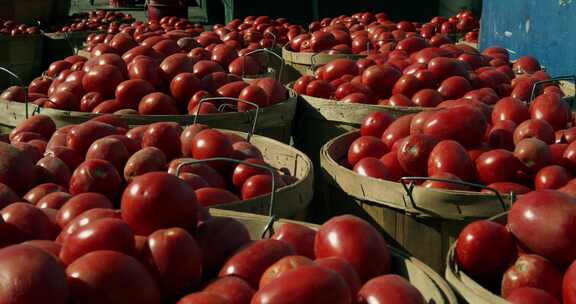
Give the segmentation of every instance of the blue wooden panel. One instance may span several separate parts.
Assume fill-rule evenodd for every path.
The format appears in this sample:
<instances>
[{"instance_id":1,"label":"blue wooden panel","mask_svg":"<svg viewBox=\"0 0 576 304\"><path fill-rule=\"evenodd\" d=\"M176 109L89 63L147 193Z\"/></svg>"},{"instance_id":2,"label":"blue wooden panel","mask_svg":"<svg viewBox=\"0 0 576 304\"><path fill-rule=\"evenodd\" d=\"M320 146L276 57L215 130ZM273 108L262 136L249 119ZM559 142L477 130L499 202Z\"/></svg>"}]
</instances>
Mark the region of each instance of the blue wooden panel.
<instances>
[{"instance_id":1,"label":"blue wooden panel","mask_svg":"<svg viewBox=\"0 0 576 304\"><path fill-rule=\"evenodd\" d=\"M545 66L551 75L567 75L576 73L576 0L484 0L481 27L481 49L494 45L499 45L515 52L512 58L516 58L523 55L532 55L539 59L540 63Z\"/></svg>"}]
</instances>

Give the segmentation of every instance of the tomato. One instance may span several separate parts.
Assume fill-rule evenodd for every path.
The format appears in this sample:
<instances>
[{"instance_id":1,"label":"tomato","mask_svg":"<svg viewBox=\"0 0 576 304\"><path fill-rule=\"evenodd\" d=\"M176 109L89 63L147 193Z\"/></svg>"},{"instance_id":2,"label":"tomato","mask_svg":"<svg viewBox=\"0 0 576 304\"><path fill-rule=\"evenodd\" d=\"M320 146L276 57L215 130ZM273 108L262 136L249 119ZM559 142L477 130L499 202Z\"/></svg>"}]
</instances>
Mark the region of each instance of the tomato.
<instances>
[{"instance_id":1,"label":"tomato","mask_svg":"<svg viewBox=\"0 0 576 304\"><path fill-rule=\"evenodd\" d=\"M66 191L66 189L59 185L52 183L45 183L37 186L33 188L24 195L23 198L24 200L33 204L35 204L42 198L46 195L53 192L59 192Z\"/></svg>"},{"instance_id":2,"label":"tomato","mask_svg":"<svg viewBox=\"0 0 576 304\"><path fill-rule=\"evenodd\" d=\"M287 222L282 225L274 234L271 238L274 239L286 242L292 246L296 254L300 255L305 256L311 259L315 257L314 254L314 240L316 235L316 231L306 226L295 223L291 223Z\"/></svg>"},{"instance_id":3,"label":"tomato","mask_svg":"<svg viewBox=\"0 0 576 304\"><path fill-rule=\"evenodd\" d=\"M509 120L500 120L495 122L491 129L490 129L486 135L486 140L489 145L495 148L505 149L510 151L514 150L514 146L513 135L516 125L513 121Z\"/></svg>"},{"instance_id":4,"label":"tomato","mask_svg":"<svg viewBox=\"0 0 576 304\"><path fill-rule=\"evenodd\" d=\"M257 291L252 300L251 304L264 304L269 303L280 304L289 303L346 304L350 303L352 298L347 285L343 278L333 271L317 266L303 266L291 271L287 272L283 275L269 284ZM326 293L327 289L331 292Z\"/></svg>"},{"instance_id":5,"label":"tomato","mask_svg":"<svg viewBox=\"0 0 576 304\"><path fill-rule=\"evenodd\" d=\"M199 224L195 237L202 252L202 270L204 278L212 278L216 276L226 261L240 248L250 242L250 235L245 226L240 222L232 218L220 217L213 217Z\"/></svg>"},{"instance_id":6,"label":"tomato","mask_svg":"<svg viewBox=\"0 0 576 304\"><path fill-rule=\"evenodd\" d=\"M7 303L38 303L47 302L57 304L69 303L69 290L65 272L61 264L56 258L40 249L29 245L20 244L4 248L0 250L0 265L3 270L3 275L0 281L3 287L3 291L0 295L0 301Z\"/></svg>"},{"instance_id":7,"label":"tomato","mask_svg":"<svg viewBox=\"0 0 576 304\"><path fill-rule=\"evenodd\" d=\"M112 164L107 161L99 159L88 159L77 167L70 180L69 192L73 195L88 192L94 192L103 194L112 200L114 200L121 188L122 179Z\"/></svg>"},{"instance_id":8,"label":"tomato","mask_svg":"<svg viewBox=\"0 0 576 304\"><path fill-rule=\"evenodd\" d=\"M442 95L437 91L432 89L427 88L416 92L412 97L412 100L415 105L423 107L434 107L441 103L443 99Z\"/></svg>"},{"instance_id":9,"label":"tomato","mask_svg":"<svg viewBox=\"0 0 576 304\"><path fill-rule=\"evenodd\" d=\"M510 295L505 299L513 304L536 304L540 303L559 304L558 300L548 293L540 289L529 287L523 287L512 291ZM566 301L563 303L571 303Z\"/></svg>"},{"instance_id":10,"label":"tomato","mask_svg":"<svg viewBox=\"0 0 576 304\"><path fill-rule=\"evenodd\" d=\"M560 300L562 293L562 285L563 273L554 265L549 261L541 256L530 254L520 255L516 261L505 273L502 282L502 297L507 298L516 289L524 287L531 287L541 289Z\"/></svg>"},{"instance_id":11,"label":"tomato","mask_svg":"<svg viewBox=\"0 0 576 304\"><path fill-rule=\"evenodd\" d=\"M130 155L125 145L119 140L115 138L106 137L97 140L90 146L86 154L86 159L97 159L109 161L115 168L118 173L122 171Z\"/></svg>"},{"instance_id":12,"label":"tomato","mask_svg":"<svg viewBox=\"0 0 576 304\"><path fill-rule=\"evenodd\" d=\"M398 162L406 173L413 176L425 176L427 171L427 162L430 154L437 142L435 139L430 136L423 134L415 134L407 137L402 142L397 152Z\"/></svg>"},{"instance_id":13,"label":"tomato","mask_svg":"<svg viewBox=\"0 0 576 304\"><path fill-rule=\"evenodd\" d=\"M260 279L259 285L259 289L261 289L280 277L286 273L286 272L291 271L303 266L316 265L311 259L303 256L293 255L284 257L279 260L266 269L262 275Z\"/></svg>"},{"instance_id":14,"label":"tomato","mask_svg":"<svg viewBox=\"0 0 576 304\"><path fill-rule=\"evenodd\" d=\"M183 295L189 290L197 288L200 282L202 274L202 262L200 249L192 236L187 232L180 228L171 228L169 229L160 229L148 236L146 248L144 251L144 259L148 262L147 266L156 277L159 283L162 294L165 298L175 299Z\"/></svg>"},{"instance_id":15,"label":"tomato","mask_svg":"<svg viewBox=\"0 0 576 304\"><path fill-rule=\"evenodd\" d=\"M549 146L541 140L534 138L526 138L517 143L516 147L514 151L514 155L523 163L526 169L530 172L535 173L546 166L548 166L552 161L552 155Z\"/></svg>"},{"instance_id":16,"label":"tomato","mask_svg":"<svg viewBox=\"0 0 576 304\"><path fill-rule=\"evenodd\" d=\"M176 123L168 122L159 122L157 123L150 124L144 133L142 140L142 147L156 147L163 151L167 159L173 159L181 155L181 148L180 137L183 129Z\"/></svg>"},{"instance_id":17,"label":"tomato","mask_svg":"<svg viewBox=\"0 0 576 304\"><path fill-rule=\"evenodd\" d=\"M455 99L463 97L467 93L472 89L470 82L465 78L461 76L454 76L447 78L442 82L438 88L438 92L441 94L444 99Z\"/></svg>"},{"instance_id":18,"label":"tomato","mask_svg":"<svg viewBox=\"0 0 576 304\"><path fill-rule=\"evenodd\" d=\"M241 200L236 195L226 190L220 188L210 187L202 187L202 188L195 190L196 197L198 202L201 206L208 207L236 202Z\"/></svg>"},{"instance_id":19,"label":"tomato","mask_svg":"<svg viewBox=\"0 0 576 304\"><path fill-rule=\"evenodd\" d=\"M354 76L359 75L359 70L354 60L347 59L341 58L343 59L336 59L330 62L324 66L325 68L322 79L329 82L333 80L337 79L345 75L352 75Z\"/></svg>"},{"instance_id":20,"label":"tomato","mask_svg":"<svg viewBox=\"0 0 576 304\"><path fill-rule=\"evenodd\" d=\"M361 78L361 82L373 91L377 98L386 98L390 96L394 85L402 75L400 71L393 67L385 65L379 66L372 66L367 68L362 74Z\"/></svg>"},{"instance_id":21,"label":"tomato","mask_svg":"<svg viewBox=\"0 0 576 304\"><path fill-rule=\"evenodd\" d=\"M550 260L555 264L559 266L567 266L576 258L576 248L573 238L572 229L574 229L572 219L576 213L576 198L558 191L548 190L539 190L524 195L519 198L512 207L508 215L508 225L510 230L522 245L532 252L540 255ZM548 225L551 220L556 224L552 226Z\"/></svg>"},{"instance_id":22,"label":"tomato","mask_svg":"<svg viewBox=\"0 0 576 304\"><path fill-rule=\"evenodd\" d=\"M78 258L90 252L101 250L110 250L120 252L130 255L134 252L134 236L128 225L122 220L115 218L102 218L80 227L74 232L68 235L64 240L60 254L60 258L63 263L67 265L71 263Z\"/></svg>"},{"instance_id":23,"label":"tomato","mask_svg":"<svg viewBox=\"0 0 576 304\"><path fill-rule=\"evenodd\" d=\"M82 86L86 92L97 92L101 93L105 97L113 97L117 86L124 80L124 76L122 75L122 71L117 67L113 65L107 64L102 65L98 65L91 68L82 79Z\"/></svg>"},{"instance_id":24,"label":"tomato","mask_svg":"<svg viewBox=\"0 0 576 304\"><path fill-rule=\"evenodd\" d=\"M465 181L473 181L476 174L474 164L465 149L458 142L451 140L445 140L438 143L431 152L428 161L428 176L433 176L443 172L450 173L460 178Z\"/></svg>"},{"instance_id":25,"label":"tomato","mask_svg":"<svg viewBox=\"0 0 576 304\"><path fill-rule=\"evenodd\" d=\"M361 287L361 282L359 277L357 273L351 264L344 259L339 257L333 256L335 257L328 257L315 260L315 262L318 266L326 268L332 270L336 272L342 276L346 282L350 290L350 295L356 295Z\"/></svg>"},{"instance_id":26,"label":"tomato","mask_svg":"<svg viewBox=\"0 0 576 304\"><path fill-rule=\"evenodd\" d=\"M501 276L513 262L516 257L516 246L513 235L502 225L491 221L481 220L472 223L466 226L459 235L455 253L458 264L465 273L485 286L498 286ZM491 249L498 248L498 251Z\"/></svg>"},{"instance_id":27,"label":"tomato","mask_svg":"<svg viewBox=\"0 0 576 304\"><path fill-rule=\"evenodd\" d=\"M348 162L353 166L358 162L363 159L367 157L374 157L379 158L389 151L386 146L379 138L371 136L361 136L352 143L349 148L348 153Z\"/></svg>"},{"instance_id":28,"label":"tomato","mask_svg":"<svg viewBox=\"0 0 576 304\"><path fill-rule=\"evenodd\" d=\"M40 199L36 204L36 207L41 209L44 208L49 208L58 210L59 209L73 196L65 192L54 192L49 194L48 194Z\"/></svg>"},{"instance_id":29,"label":"tomato","mask_svg":"<svg viewBox=\"0 0 576 304\"><path fill-rule=\"evenodd\" d=\"M234 275L244 279L253 287L257 287L260 279L265 270L273 264L282 258L293 254L294 252L293 248L288 244L274 239L266 239L257 241L237 253L230 258L222 268L219 275L221 277L230 275Z\"/></svg>"},{"instance_id":30,"label":"tomato","mask_svg":"<svg viewBox=\"0 0 576 304\"><path fill-rule=\"evenodd\" d=\"M176 304L228 304L228 302L225 298L220 295L214 293L206 292L195 292L184 297L179 300Z\"/></svg>"},{"instance_id":31,"label":"tomato","mask_svg":"<svg viewBox=\"0 0 576 304\"><path fill-rule=\"evenodd\" d=\"M495 149L481 154L476 161L476 168L479 180L485 184L489 184L499 182L504 182L512 180L515 176L518 170L522 168L521 162L516 158L512 152L502 149Z\"/></svg>"},{"instance_id":32,"label":"tomato","mask_svg":"<svg viewBox=\"0 0 576 304\"><path fill-rule=\"evenodd\" d=\"M413 118L415 117L413 113L409 115L406 115L399 118L392 122L384 132L381 137L382 141L388 148L388 149L392 149L393 145L400 139L404 138L410 134L410 125Z\"/></svg>"},{"instance_id":33,"label":"tomato","mask_svg":"<svg viewBox=\"0 0 576 304\"><path fill-rule=\"evenodd\" d=\"M539 170L535 178L535 190L558 189L562 187L568 183L572 179L572 175L566 168L559 166L555 165L551 165L543 168Z\"/></svg>"},{"instance_id":34,"label":"tomato","mask_svg":"<svg viewBox=\"0 0 576 304\"><path fill-rule=\"evenodd\" d=\"M434 112L427 120L422 129L424 134L429 135L439 140L451 139L457 141L465 146L473 146L480 143L487 128L487 122L482 112L470 106L456 106Z\"/></svg>"},{"instance_id":35,"label":"tomato","mask_svg":"<svg viewBox=\"0 0 576 304\"><path fill-rule=\"evenodd\" d=\"M249 304L255 292L255 290L247 283L243 279L233 276L228 276L217 279L204 288L204 291L207 292L217 294L228 301L227 304Z\"/></svg>"},{"instance_id":36,"label":"tomato","mask_svg":"<svg viewBox=\"0 0 576 304\"><path fill-rule=\"evenodd\" d=\"M553 144L555 140L554 130L551 125L547 122L543 120L537 119L530 119L523 122L519 125L514 132L514 143L517 144L523 139L531 137L537 138L543 141L547 144Z\"/></svg>"},{"instance_id":37,"label":"tomato","mask_svg":"<svg viewBox=\"0 0 576 304\"><path fill-rule=\"evenodd\" d=\"M104 303L123 303L146 304L157 304L161 303L161 297L159 289L153 278L142 264L134 258L119 252L111 251L94 251L83 256L75 261L66 268L72 302L89 304Z\"/></svg>"},{"instance_id":38,"label":"tomato","mask_svg":"<svg viewBox=\"0 0 576 304\"><path fill-rule=\"evenodd\" d=\"M322 225L317 233L314 247L316 257L320 259L334 256L343 258L351 264L357 272L362 282L365 282L379 275L386 274L390 271L390 254L385 241L375 228L368 223L361 219L350 215L344 215L333 218Z\"/></svg>"},{"instance_id":39,"label":"tomato","mask_svg":"<svg viewBox=\"0 0 576 304\"><path fill-rule=\"evenodd\" d=\"M372 303L376 302L381 303L395 303L418 304L424 304L425 300L419 290L402 277L394 274L390 274L377 277L367 282L359 291L359 303L364 304Z\"/></svg>"},{"instance_id":40,"label":"tomato","mask_svg":"<svg viewBox=\"0 0 576 304\"><path fill-rule=\"evenodd\" d=\"M199 206L196 200L195 193L185 182L170 174L162 172L151 172L136 177L127 187L122 196L121 203L122 217L130 226L134 232L139 235L148 235L159 229L166 228L178 227L194 231L196 226Z\"/></svg>"}]
</instances>

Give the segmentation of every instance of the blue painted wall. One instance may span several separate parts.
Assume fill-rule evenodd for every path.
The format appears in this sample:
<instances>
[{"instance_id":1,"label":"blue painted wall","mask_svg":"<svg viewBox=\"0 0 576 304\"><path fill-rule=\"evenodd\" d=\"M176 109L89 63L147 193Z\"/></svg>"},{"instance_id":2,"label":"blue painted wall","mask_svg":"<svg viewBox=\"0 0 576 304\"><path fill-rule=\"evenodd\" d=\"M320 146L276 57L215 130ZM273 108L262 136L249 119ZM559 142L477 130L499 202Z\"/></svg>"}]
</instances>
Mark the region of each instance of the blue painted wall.
<instances>
[{"instance_id":1,"label":"blue painted wall","mask_svg":"<svg viewBox=\"0 0 576 304\"><path fill-rule=\"evenodd\" d=\"M494 45L499 45L515 52L512 58L516 58L523 55L534 55L552 76L576 74L576 0L484 0L481 27L481 42L480 46L482 49Z\"/></svg>"}]
</instances>

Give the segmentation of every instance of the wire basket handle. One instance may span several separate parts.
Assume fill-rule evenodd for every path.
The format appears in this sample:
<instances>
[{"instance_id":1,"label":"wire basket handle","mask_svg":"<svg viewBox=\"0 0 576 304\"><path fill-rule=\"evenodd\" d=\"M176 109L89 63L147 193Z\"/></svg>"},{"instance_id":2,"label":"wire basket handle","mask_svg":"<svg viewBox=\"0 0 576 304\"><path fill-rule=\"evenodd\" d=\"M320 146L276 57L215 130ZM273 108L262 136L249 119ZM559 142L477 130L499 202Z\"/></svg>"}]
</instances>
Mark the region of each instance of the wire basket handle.
<instances>
[{"instance_id":1,"label":"wire basket handle","mask_svg":"<svg viewBox=\"0 0 576 304\"><path fill-rule=\"evenodd\" d=\"M200 160L189 158L184 159L176 168L176 176L179 176L181 170L184 166L202 163L217 161L223 161L246 165L258 169L265 170L269 172L271 176L271 185L270 200L268 214L270 218L261 234L262 239L266 238L266 234L270 238L274 233L274 223L278 220L278 216L274 213L276 198L275 200L276 184L276 179L275 181L277 175L274 169L268 166L263 165L239 160L230 158L222 157L214 157L216 158L211 158Z\"/></svg>"},{"instance_id":2,"label":"wire basket handle","mask_svg":"<svg viewBox=\"0 0 576 304\"><path fill-rule=\"evenodd\" d=\"M413 195L413 191L415 186L415 181L432 181L449 183L457 185L471 187L479 189L485 189L493 192L496 197L500 203L503 210L508 210L513 203L514 195L511 196L511 200L509 204L505 202L502 196L496 189L479 184L456 180L450 179L441 178L425 177L403 177L399 180L409 198L413 208L417 209Z\"/></svg>"},{"instance_id":3,"label":"wire basket handle","mask_svg":"<svg viewBox=\"0 0 576 304\"><path fill-rule=\"evenodd\" d=\"M251 137L254 135L259 116L260 108L258 104L237 98L227 97L212 97L206 98L201 99L197 106L197 109L193 120L193 124L196 124L200 115L200 111L202 103L214 100L223 100L234 101L243 103L248 104L256 108L252 124L252 128L248 132L247 137L247 141L250 142Z\"/></svg>"}]
</instances>

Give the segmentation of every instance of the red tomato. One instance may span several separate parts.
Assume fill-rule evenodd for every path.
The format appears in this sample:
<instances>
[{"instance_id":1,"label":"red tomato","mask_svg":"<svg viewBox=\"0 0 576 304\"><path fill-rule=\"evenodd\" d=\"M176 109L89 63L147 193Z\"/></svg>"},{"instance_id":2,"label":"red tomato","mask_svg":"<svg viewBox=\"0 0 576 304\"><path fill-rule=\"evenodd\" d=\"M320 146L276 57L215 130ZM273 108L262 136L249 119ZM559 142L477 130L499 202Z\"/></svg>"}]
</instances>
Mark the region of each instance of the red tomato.
<instances>
[{"instance_id":1,"label":"red tomato","mask_svg":"<svg viewBox=\"0 0 576 304\"><path fill-rule=\"evenodd\" d=\"M326 268L332 270L336 272L342 276L346 282L350 290L350 295L356 295L361 287L361 282L358 274L351 264L344 259L339 257L333 256L334 257L329 257L318 259L314 261L318 266Z\"/></svg>"},{"instance_id":2,"label":"red tomato","mask_svg":"<svg viewBox=\"0 0 576 304\"><path fill-rule=\"evenodd\" d=\"M47 302L57 304L69 303L69 290L68 285L63 267L56 258L40 249L29 245L20 244L4 248L0 250L0 266L3 270L3 275L0 281L3 287L3 291L0 295L0 301L8 303L38 303Z\"/></svg>"},{"instance_id":3,"label":"red tomato","mask_svg":"<svg viewBox=\"0 0 576 304\"><path fill-rule=\"evenodd\" d=\"M398 161L405 172L413 176L425 176L427 171L427 163L430 154L437 142L435 139L430 136L423 134L415 134L407 137L403 140L397 152Z\"/></svg>"},{"instance_id":4,"label":"red tomato","mask_svg":"<svg viewBox=\"0 0 576 304\"><path fill-rule=\"evenodd\" d=\"M385 241L375 228L362 219L349 215L335 217L323 224L317 233L315 243L315 253L317 258L333 257L334 256L343 258L351 264L357 272L362 281L365 282L379 275L386 274L390 271L390 254Z\"/></svg>"},{"instance_id":5,"label":"red tomato","mask_svg":"<svg viewBox=\"0 0 576 304\"><path fill-rule=\"evenodd\" d=\"M154 280L147 270L138 260L125 254L113 251L94 251L79 258L67 267L66 272L69 282L69 286L71 293L71 300L83 303L90 304L103 303L110 302L110 299L114 299L113 303L156 304L161 303L161 297L159 289Z\"/></svg>"},{"instance_id":6,"label":"red tomato","mask_svg":"<svg viewBox=\"0 0 576 304\"><path fill-rule=\"evenodd\" d=\"M151 172L134 178L125 190L122 196L121 203L122 217L130 226L134 232L139 235L148 235L159 229L166 228L178 227L194 231L196 226L199 206L196 200L195 193L185 182L170 174L162 172Z\"/></svg>"},{"instance_id":7,"label":"red tomato","mask_svg":"<svg viewBox=\"0 0 576 304\"><path fill-rule=\"evenodd\" d=\"M502 282L502 297L507 298L516 289L524 287L531 287L541 289L548 292L559 300L562 298L562 285L563 273L554 265L549 261L541 256L530 254L520 255L516 261L505 273Z\"/></svg>"},{"instance_id":8,"label":"red tomato","mask_svg":"<svg viewBox=\"0 0 576 304\"><path fill-rule=\"evenodd\" d=\"M485 220L476 221L466 226L459 235L455 251L458 264L464 272L485 286L498 286L501 276L516 258L516 246L513 235L503 225L493 222ZM490 250L490 248L499 248L499 251Z\"/></svg>"},{"instance_id":9,"label":"red tomato","mask_svg":"<svg viewBox=\"0 0 576 304\"><path fill-rule=\"evenodd\" d=\"M180 228L172 228L168 229L160 229L148 236L147 241L146 249L144 254L149 268L159 281L160 288L163 296L171 299L175 299L183 295L190 289L196 289L199 285L202 274L202 269L201 252L194 238L187 232Z\"/></svg>"},{"instance_id":10,"label":"red tomato","mask_svg":"<svg viewBox=\"0 0 576 304\"><path fill-rule=\"evenodd\" d=\"M293 254L294 252L293 248L288 244L274 239L266 239L257 241L237 253L230 258L222 268L219 275L221 277L230 275L234 275L244 279L253 287L257 287L260 279L265 270L273 264L282 258Z\"/></svg>"},{"instance_id":11,"label":"red tomato","mask_svg":"<svg viewBox=\"0 0 576 304\"><path fill-rule=\"evenodd\" d=\"M567 102L563 101L559 95L555 94L542 94L534 100L530 107L530 114L532 119L539 119L547 121L551 125L554 130L558 130L565 129L568 123L571 119L570 107Z\"/></svg>"},{"instance_id":12,"label":"red tomato","mask_svg":"<svg viewBox=\"0 0 576 304\"><path fill-rule=\"evenodd\" d=\"M482 112L470 106L457 106L437 111L428 118L423 128L423 133L431 136L439 140L451 139L457 141L465 146L473 146L480 143L487 128L487 122Z\"/></svg>"},{"instance_id":13,"label":"red tomato","mask_svg":"<svg viewBox=\"0 0 576 304\"><path fill-rule=\"evenodd\" d=\"M433 176L444 172L453 174L465 181L473 181L476 174L474 165L467 152L458 142L451 140L445 140L438 143L431 152L428 161L428 176Z\"/></svg>"},{"instance_id":14,"label":"red tomato","mask_svg":"<svg viewBox=\"0 0 576 304\"><path fill-rule=\"evenodd\" d=\"M77 167L70 180L69 192L73 195L88 192L94 192L103 194L112 200L114 200L121 188L122 179L112 164L107 161L99 159L88 159Z\"/></svg>"},{"instance_id":15,"label":"red tomato","mask_svg":"<svg viewBox=\"0 0 576 304\"><path fill-rule=\"evenodd\" d=\"M259 289L261 289L280 277L285 273L300 268L298 267L314 265L316 264L309 258L303 256L295 255L290 255L282 258L273 264L264 271L260 279L259 284Z\"/></svg>"},{"instance_id":16,"label":"red tomato","mask_svg":"<svg viewBox=\"0 0 576 304\"><path fill-rule=\"evenodd\" d=\"M344 279L335 272L318 266L303 266L288 272L256 292L252 300L251 304L280 304L297 303L336 304L346 304L350 303L352 298L350 294L349 289ZM326 293L327 289L331 292Z\"/></svg>"},{"instance_id":17,"label":"red tomato","mask_svg":"<svg viewBox=\"0 0 576 304\"><path fill-rule=\"evenodd\" d=\"M377 277L367 282L360 290L358 294L360 299L359 303L363 304L374 303L372 302L384 303L388 302L393 303L420 304L426 303L420 291L401 276L392 274Z\"/></svg>"},{"instance_id":18,"label":"red tomato","mask_svg":"<svg viewBox=\"0 0 576 304\"><path fill-rule=\"evenodd\" d=\"M572 179L572 175L566 168L556 165L551 165L543 168L539 170L535 178L535 190L558 189L562 187L568 183Z\"/></svg>"},{"instance_id":19,"label":"red tomato","mask_svg":"<svg viewBox=\"0 0 576 304\"><path fill-rule=\"evenodd\" d=\"M348 153L348 162L353 166L358 162L363 159L367 157L374 157L379 158L389 151L384 144L379 138L371 136L361 136L352 143L349 148Z\"/></svg>"},{"instance_id":20,"label":"red tomato","mask_svg":"<svg viewBox=\"0 0 576 304\"><path fill-rule=\"evenodd\" d=\"M228 304L248 304L254 295L255 291L251 286L242 279L234 276L228 276L217 279L204 288L204 291L207 292L217 294L228 301Z\"/></svg>"},{"instance_id":21,"label":"red tomato","mask_svg":"<svg viewBox=\"0 0 576 304\"><path fill-rule=\"evenodd\" d=\"M502 149L496 149L484 153L479 156L476 161L476 168L479 180L485 184L489 184L499 182L504 182L512 180L515 176L518 170L522 168L521 162L516 158L512 152Z\"/></svg>"},{"instance_id":22,"label":"red tomato","mask_svg":"<svg viewBox=\"0 0 576 304\"><path fill-rule=\"evenodd\" d=\"M555 140L554 130L551 125L547 122L543 120L537 119L530 119L521 123L516 129L514 133L514 143L517 144L523 139L531 137L537 138L543 141L547 144L553 144Z\"/></svg>"},{"instance_id":23,"label":"red tomato","mask_svg":"<svg viewBox=\"0 0 576 304\"><path fill-rule=\"evenodd\" d=\"M521 196L512 207L508 215L508 227L521 244L529 250L550 260L558 266L568 266L576 257L576 243L573 241L574 235L571 231L575 228L572 219L576 213L576 199L569 195L561 192L550 190L538 190ZM548 225L551 221L555 223L554 225Z\"/></svg>"},{"instance_id":24,"label":"red tomato","mask_svg":"<svg viewBox=\"0 0 576 304\"><path fill-rule=\"evenodd\" d=\"M400 139L404 138L410 134L410 125L413 118L415 117L414 114L406 115L397 119L392 123L389 126L384 132L381 137L382 141L388 148L388 149L392 149L393 145Z\"/></svg>"},{"instance_id":25,"label":"red tomato","mask_svg":"<svg viewBox=\"0 0 576 304\"><path fill-rule=\"evenodd\" d=\"M518 142L514 151L515 157L521 161L524 165L527 171L532 173L536 173L542 168L549 165L552 161L552 155L549 146L541 140L534 138L527 138Z\"/></svg>"},{"instance_id":26,"label":"red tomato","mask_svg":"<svg viewBox=\"0 0 576 304\"><path fill-rule=\"evenodd\" d=\"M547 292L540 289L528 287L522 287L524 288L519 288L511 292L511 294L505 299L513 304L535 304L544 303L555 304L559 304L558 300L557 300ZM564 303L571 303L568 301L564 301Z\"/></svg>"},{"instance_id":27,"label":"red tomato","mask_svg":"<svg viewBox=\"0 0 576 304\"><path fill-rule=\"evenodd\" d=\"M63 263L67 265L71 263L80 257L90 252L101 250L109 250L124 253L130 255L134 252L134 236L128 225L122 220L115 218L101 218L91 223L78 228L75 232L67 236L64 240L60 254L60 258Z\"/></svg>"}]
</instances>

